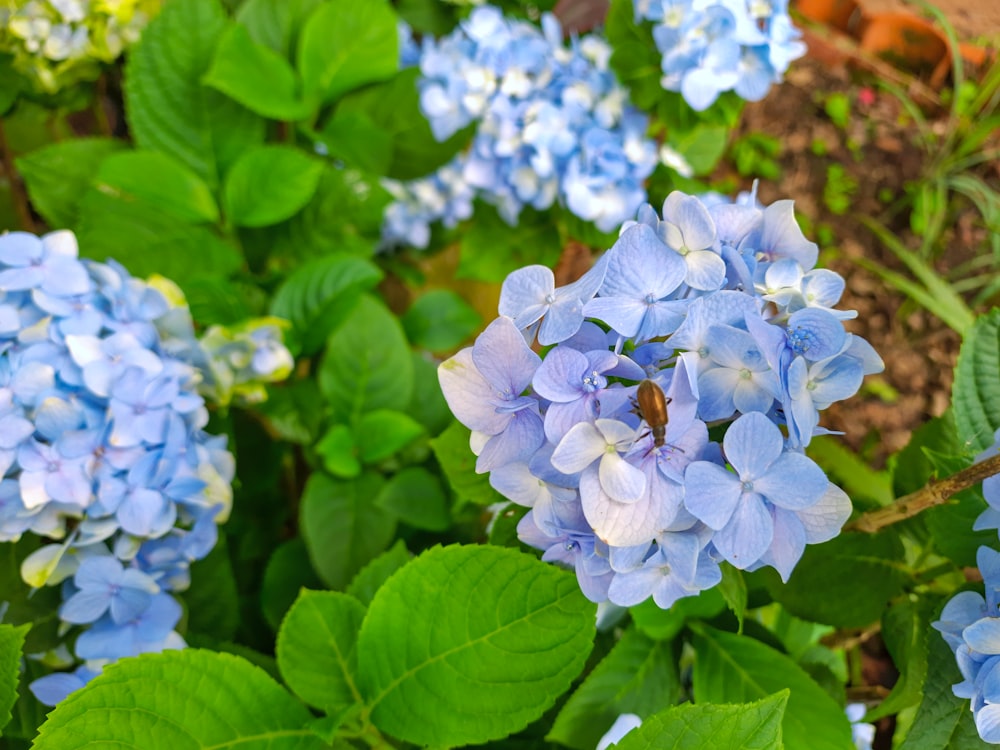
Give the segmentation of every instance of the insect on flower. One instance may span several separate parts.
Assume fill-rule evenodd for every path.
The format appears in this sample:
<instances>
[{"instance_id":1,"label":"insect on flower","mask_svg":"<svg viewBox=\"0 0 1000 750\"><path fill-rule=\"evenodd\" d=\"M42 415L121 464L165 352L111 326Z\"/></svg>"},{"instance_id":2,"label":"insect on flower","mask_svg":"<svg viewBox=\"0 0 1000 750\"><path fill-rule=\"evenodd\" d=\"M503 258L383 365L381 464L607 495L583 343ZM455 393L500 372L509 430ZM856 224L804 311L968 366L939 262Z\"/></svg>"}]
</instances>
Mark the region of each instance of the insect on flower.
<instances>
[{"instance_id":1,"label":"insect on flower","mask_svg":"<svg viewBox=\"0 0 1000 750\"><path fill-rule=\"evenodd\" d=\"M639 416L646 421L652 434L655 447L662 447L665 443L665 431L668 420L667 404L672 400L666 397L660 386L650 379L645 379L639 383L636 398L636 404Z\"/></svg>"}]
</instances>

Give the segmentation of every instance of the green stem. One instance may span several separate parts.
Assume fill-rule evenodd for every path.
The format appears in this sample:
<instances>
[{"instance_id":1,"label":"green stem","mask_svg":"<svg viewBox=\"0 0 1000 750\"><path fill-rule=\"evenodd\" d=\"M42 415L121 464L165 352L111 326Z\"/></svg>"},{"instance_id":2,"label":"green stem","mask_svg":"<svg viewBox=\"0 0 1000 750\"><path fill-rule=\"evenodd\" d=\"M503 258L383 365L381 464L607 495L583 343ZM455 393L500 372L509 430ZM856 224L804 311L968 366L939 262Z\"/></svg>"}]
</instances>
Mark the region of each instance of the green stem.
<instances>
[{"instance_id":1,"label":"green stem","mask_svg":"<svg viewBox=\"0 0 1000 750\"><path fill-rule=\"evenodd\" d=\"M921 489L900 498L890 505L862 515L846 526L845 530L875 533L885 527L912 517L929 508L943 504L956 494L1000 472L1000 455L997 455L969 467L945 479L930 482Z\"/></svg>"},{"instance_id":2,"label":"green stem","mask_svg":"<svg viewBox=\"0 0 1000 750\"><path fill-rule=\"evenodd\" d=\"M14 155L10 148L3 126L3 120L0 118L0 165L9 182L15 211L18 217L20 228L30 232L35 232L35 225L24 183L15 168Z\"/></svg>"}]
</instances>

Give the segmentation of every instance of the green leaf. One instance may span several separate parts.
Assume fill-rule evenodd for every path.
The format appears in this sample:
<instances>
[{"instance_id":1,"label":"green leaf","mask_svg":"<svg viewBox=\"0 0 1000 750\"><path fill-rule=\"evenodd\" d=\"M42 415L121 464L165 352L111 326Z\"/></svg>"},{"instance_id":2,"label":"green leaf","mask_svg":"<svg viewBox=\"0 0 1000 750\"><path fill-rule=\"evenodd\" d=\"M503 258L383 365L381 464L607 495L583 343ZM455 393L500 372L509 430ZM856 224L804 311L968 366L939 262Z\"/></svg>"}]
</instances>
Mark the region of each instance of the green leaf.
<instances>
[{"instance_id":1,"label":"green leaf","mask_svg":"<svg viewBox=\"0 0 1000 750\"><path fill-rule=\"evenodd\" d=\"M30 627L29 625L15 626L0 623L0 734L13 717L11 711L17 700L17 689L19 678L20 667L25 639Z\"/></svg>"},{"instance_id":2,"label":"green leaf","mask_svg":"<svg viewBox=\"0 0 1000 750\"><path fill-rule=\"evenodd\" d=\"M362 115L372 121L379 131L389 134L392 141L392 158L386 175L397 180L411 180L426 176L448 162L470 141L472 132L469 128L458 132L441 143L435 139L426 118L420 109L417 82L420 72L418 67L404 69L387 81L347 95L338 104L337 117L346 117L349 113Z\"/></svg>"},{"instance_id":3,"label":"green leaf","mask_svg":"<svg viewBox=\"0 0 1000 750\"><path fill-rule=\"evenodd\" d=\"M1000 378L996 377L1000 369L1000 309L993 309L989 314L979 317L971 328L966 331L955 371L955 378L952 393L952 403L960 439L967 442L977 454L993 445L995 432L1000 426Z\"/></svg>"},{"instance_id":4,"label":"green leaf","mask_svg":"<svg viewBox=\"0 0 1000 750\"><path fill-rule=\"evenodd\" d=\"M75 228L78 222L81 197L95 177L102 162L109 156L125 149L127 144L118 140L99 138L82 138L58 142L31 152L15 160L16 167L24 180L32 205L51 228Z\"/></svg>"},{"instance_id":5,"label":"green leaf","mask_svg":"<svg viewBox=\"0 0 1000 750\"><path fill-rule=\"evenodd\" d=\"M338 109L317 135L326 148L329 156L342 160L346 163L376 175L385 175L389 169L393 156L392 135L378 126L373 119L364 112Z\"/></svg>"},{"instance_id":6,"label":"green leaf","mask_svg":"<svg viewBox=\"0 0 1000 750\"><path fill-rule=\"evenodd\" d=\"M695 175L705 175L710 174L722 157L728 143L730 129L721 125L710 125L706 124L679 137L669 144L684 157L693 170Z\"/></svg>"},{"instance_id":7,"label":"green leaf","mask_svg":"<svg viewBox=\"0 0 1000 750\"><path fill-rule=\"evenodd\" d=\"M375 298L365 294L340 326L328 339L326 353L320 365L318 376L320 388L335 420L355 424L365 412L381 409L403 410L409 403L413 389L413 366L409 348L398 320Z\"/></svg>"},{"instance_id":8,"label":"green leaf","mask_svg":"<svg viewBox=\"0 0 1000 750\"><path fill-rule=\"evenodd\" d=\"M297 64L307 92L319 98L322 103L332 102L346 92L366 84L384 80L392 76L397 70L398 48L397 19L389 4L383 0L341 0L322 6L310 16L304 27L298 49Z\"/></svg>"},{"instance_id":9,"label":"green leaf","mask_svg":"<svg viewBox=\"0 0 1000 750\"><path fill-rule=\"evenodd\" d=\"M641 716L649 716L667 706L677 703L681 696L681 687L673 644L665 641L654 641L633 628L626 631L608 654L597 665L562 707L546 739L579 750L592 750L621 713L632 713Z\"/></svg>"},{"instance_id":10,"label":"green leaf","mask_svg":"<svg viewBox=\"0 0 1000 750\"><path fill-rule=\"evenodd\" d=\"M595 630L594 605L584 598L573 575L515 550L485 546L431 548L396 573L374 596L358 640L358 659L363 693L372 709L372 721L379 729L405 741L420 744L448 745L475 744L507 736L540 717L580 672L591 649Z\"/></svg>"},{"instance_id":11,"label":"green leaf","mask_svg":"<svg viewBox=\"0 0 1000 750\"><path fill-rule=\"evenodd\" d=\"M389 480L377 499L378 506L396 515L404 522L414 527L431 531L444 531L450 526L450 518L445 493L440 481L435 475L421 467L409 467L397 473Z\"/></svg>"},{"instance_id":12,"label":"green leaf","mask_svg":"<svg viewBox=\"0 0 1000 750\"><path fill-rule=\"evenodd\" d=\"M646 719L641 726L627 734L616 746L620 750L647 750L667 748L674 750L700 750L707 748L714 750L782 750L785 746L782 741L782 726L790 693L787 689L755 702L737 705L697 705L687 704L669 709Z\"/></svg>"},{"instance_id":13,"label":"green leaf","mask_svg":"<svg viewBox=\"0 0 1000 750\"><path fill-rule=\"evenodd\" d=\"M259 668L236 656L193 649L141 655L111 664L83 690L74 693L56 707L42 726L34 750L73 750L98 747L140 747L144 750L185 750L266 747L270 750L320 750L326 745L303 726L311 719L309 711Z\"/></svg>"},{"instance_id":14,"label":"green leaf","mask_svg":"<svg viewBox=\"0 0 1000 750\"><path fill-rule=\"evenodd\" d=\"M886 505L895 500L889 472L876 470L857 453L846 448L840 440L827 436L815 436L809 445L808 455L820 465L832 480L836 483L856 502L861 498L871 499L878 506Z\"/></svg>"},{"instance_id":15,"label":"green leaf","mask_svg":"<svg viewBox=\"0 0 1000 750\"><path fill-rule=\"evenodd\" d=\"M769 589L772 596L794 614L811 621L842 627L866 627L879 619L887 601L899 594L911 575L903 564L903 545L895 533L866 534L845 533L826 543L808 546L786 585L775 582Z\"/></svg>"},{"instance_id":16,"label":"green leaf","mask_svg":"<svg viewBox=\"0 0 1000 750\"><path fill-rule=\"evenodd\" d=\"M430 441L432 449L458 501L457 506L469 502L483 507L505 500L489 483L488 475L475 473L476 456L472 452L469 444L470 430L454 420L451 425L438 436Z\"/></svg>"},{"instance_id":17,"label":"green leaf","mask_svg":"<svg viewBox=\"0 0 1000 750\"><path fill-rule=\"evenodd\" d=\"M630 609L633 620L643 633L656 640L672 640L683 628L689 619L710 619L720 614L726 607L726 603L719 589L715 588L701 591L697 596L682 598L667 610L662 610L651 598Z\"/></svg>"},{"instance_id":18,"label":"green leaf","mask_svg":"<svg viewBox=\"0 0 1000 750\"><path fill-rule=\"evenodd\" d=\"M409 24L415 31L436 36L443 36L455 27L454 6L441 3L436 0L398 0L396 7L397 11L403 20Z\"/></svg>"},{"instance_id":19,"label":"green leaf","mask_svg":"<svg viewBox=\"0 0 1000 750\"><path fill-rule=\"evenodd\" d=\"M236 15L237 21L246 27L253 41L265 46L286 59L292 59L299 32L306 19L324 0L247 0L240 5Z\"/></svg>"},{"instance_id":20,"label":"green leaf","mask_svg":"<svg viewBox=\"0 0 1000 750\"><path fill-rule=\"evenodd\" d=\"M405 565L411 558L403 540L398 540L392 547L374 559L358 572L345 591L367 607L371 602L379 588L394 572Z\"/></svg>"},{"instance_id":21,"label":"green leaf","mask_svg":"<svg viewBox=\"0 0 1000 750\"><path fill-rule=\"evenodd\" d=\"M316 191L324 169L323 163L290 146L268 145L250 150L235 163L226 178L223 199L228 220L239 226L261 227L279 223L291 217L309 203Z\"/></svg>"},{"instance_id":22,"label":"green leaf","mask_svg":"<svg viewBox=\"0 0 1000 750\"><path fill-rule=\"evenodd\" d=\"M125 72L124 88L127 120L138 148L164 152L185 164L214 190L221 182L221 175L245 152L264 141L265 121L220 93L201 85L201 78L209 68L220 38L228 22L219 0L171 0L144 30L140 42L130 50Z\"/></svg>"},{"instance_id":23,"label":"green leaf","mask_svg":"<svg viewBox=\"0 0 1000 750\"><path fill-rule=\"evenodd\" d=\"M33 535L24 535L19 541L0 544L0 602L4 603L4 622L10 625L31 625L25 640L25 652L30 653L44 652L54 648L63 640L57 630L62 624L58 616L58 610L62 596L56 586L33 589L21 579L20 569L22 561L30 554L42 546L40 540Z\"/></svg>"},{"instance_id":24,"label":"green leaf","mask_svg":"<svg viewBox=\"0 0 1000 750\"><path fill-rule=\"evenodd\" d=\"M315 446L316 451L323 463L323 467L335 477L348 479L356 477L361 474L362 466L357 454L357 448L355 444L354 434L348 426L343 424L333 424Z\"/></svg>"},{"instance_id":25,"label":"green leaf","mask_svg":"<svg viewBox=\"0 0 1000 750\"><path fill-rule=\"evenodd\" d=\"M385 481L377 474L363 474L353 481L338 481L318 472L311 475L304 489L300 511L300 525L314 568L324 582L332 589L343 589L358 571L389 546L396 527L395 517L376 506L375 501Z\"/></svg>"},{"instance_id":26,"label":"green leaf","mask_svg":"<svg viewBox=\"0 0 1000 750\"><path fill-rule=\"evenodd\" d=\"M153 203L126 200L90 187L83 197L78 235L81 256L101 261L112 258L123 264L134 276L142 278L158 272L183 286L186 280L215 277L224 278L240 267L242 260L237 250L217 236L211 229L183 222L165 213Z\"/></svg>"},{"instance_id":27,"label":"green leaf","mask_svg":"<svg viewBox=\"0 0 1000 750\"><path fill-rule=\"evenodd\" d=\"M562 247L557 228L551 221L547 213L525 208L521 213L516 227L511 227L502 220L493 207L477 203L474 223L462 234L460 250L461 254L457 277L492 282L501 282L513 270L532 263L553 267L558 260Z\"/></svg>"},{"instance_id":28,"label":"green leaf","mask_svg":"<svg viewBox=\"0 0 1000 750\"><path fill-rule=\"evenodd\" d=\"M225 536L220 533L219 542L205 558L194 563L191 567L191 587L181 595L187 605L189 631L225 641L233 638L239 625L239 604L237 588Z\"/></svg>"},{"instance_id":29,"label":"green leaf","mask_svg":"<svg viewBox=\"0 0 1000 750\"><path fill-rule=\"evenodd\" d=\"M319 438L323 422L322 410L315 406L322 401L315 378L305 378L268 389L268 400L255 406L256 410L266 417L273 430L284 440L301 444L311 444Z\"/></svg>"},{"instance_id":30,"label":"green leaf","mask_svg":"<svg viewBox=\"0 0 1000 750\"><path fill-rule=\"evenodd\" d=\"M300 84L296 73L286 58L262 44L256 43L243 25L233 24L222 34L210 68L202 79L202 83L219 91L261 116L277 120L295 121L305 119L315 113L319 103L304 100L301 95Z\"/></svg>"},{"instance_id":31,"label":"green leaf","mask_svg":"<svg viewBox=\"0 0 1000 750\"><path fill-rule=\"evenodd\" d=\"M870 710L865 717L865 722L873 722L883 717L898 713L902 710L920 702L928 673L927 654L928 637L940 638L938 634L930 629L930 623L941 602L931 597L913 600L905 599L890 606L882 617L882 636L900 676L889 695L877 706ZM940 679L935 673L932 680Z\"/></svg>"},{"instance_id":32,"label":"green leaf","mask_svg":"<svg viewBox=\"0 0 1000 750\"><path fill-rule=\"evenodd\" d=\"M437 364L414 351L412 357L414 372L414 389L410 404L406 411L424 426L429 435L436 436L453 423L454 419L441 391L437 373Z\"/></svg>"},{"instance_id":33,"label":"green leaf","mask_svg":"<svg viewBox=\"0 0 1000 750\"><path fill-rule=\"evenodd\" d=\"M405 413L388 409L377 409L366 413L361 417L356 430L356 436L360 459L365 463L376 463L393 455L424 434L424 428Z\"/></svg>"},{"instance_id":34,"label":"green leaf","mask_svg":"<svg viewBox=\"0 0 1000 750\"><path fill-rule=\"evenodd\" d=\"M383 211L390 199L389 194L378 184L377 179L353 169L336 168L332 165L326 165L315 195L308 205L289 221L276 226L253 231L245 241L258 246L262 255L276 268L297 268L304 261L337 252L370 258L380 237Z\"/></svg>"},{"instance_id":35,"label":"green leaf","mask_svg":"<svg viewBox=\"0 0 1000 750\"><path fill-rule=\"evenodd\" d=\"M763 698L786 688L790 690L787 709L782 723L784 744L787 750L844 750L853 747L849 723L841 707L814 682L806 673L787 656L753 639L702 626L698 628L693 643L696 655L693 677L695 702L700 703L744 703Z\"/></svg>"},{"instance_id":36,"label":"green leaf","mask_svg":"<svg viewBox=\"0 0 1000 750\"><path fill-rule=\"evenodd\" d=\"M742 631L745 614L747 607L748 595L746 582L741 571L726 563L721 566L722 574L722 579L719 585L719 590L725 600L728 607L735 614L739 624L740 631Z\"/></svg>"},{"instance_id":37,"label":"green leaf","mask_svg":"<svg viewBox=\"0 0 1000 750\"><path fill-rule=\"evenodd\" d=\"M606 22L606 33L613 50L610 62L619 80L629 91L631 101L639 108L650 112L655 108L665 94L659 82L662 76L660 55L648 29L635 24L632 0L612 0Z\"/></svg>"},{"instance_id":38,"label":"green leaf","mask_svg":"<svg viewBox=\"0 0 1000 750\"><path fill-rule=\"evenodd\" d=\"M186 166L164 153L152 151L129 151L111 155L102 162L94 183L95 189L126 202L135 201L154 205L166 213L184 222L195 223L216 223L220 217L218 207L208 186Z\"/></svg>"},{"instance_id":39,"label":"green leaf","mask_svg":"<svg viewBox=\"0 0 1000 750\"><path fill-rule=\"evenodd\" d=\"M899 750L987 750L995 746L984 742L978 735L969 701L955 696L951 686L963 680L947 642L936 632L931 634L926 647L927 674L931 677L923 687L922 699L904 741L898 745Z\"/></svg>"},{"instance_id":40,"label":"green leaf","mask_svg":"<svg viewBox=\"0 0 1000 750\"><path fill-rule=\"evenodd\" d=\"M450 290L431 290L418 298L410 307L402 318L403 326L409 340L414 346L438 352L454 349L476 332L482 324L481 316L458 294Z\"/></svg>"},{"instance_id":41,"label":"green leaf","mask_svg":"<svg viewBox=\"0 0 1000 750\"><path fill-rule=\"evenodd\" d=\"M340 324L355 304L361 292L372 289L382 279L383 273L369 261L342 253L334 253L305 264L292 273L278 289L271 303L271 314L289 320L294 328L291 334L294 341L301 342L302 354L313 354L321 348L331 330Z\"/></svg>"},{"instance_id":42,"label":"green leaf","mask_svg":"<svg viewBox=\"0 0 1000 750\"><path fill-rule=\"evenodd\" d=\"M337 714L361 700L356 686L357 678L356 640L366 611L362 604L349 595L338 592L323 592L302 590L284 619L277 637L276 652L279 668L286 684L302 700L328 714Z\"/></svg>"},{"instance_id":43,"label":"green leaf","mask_svg":"<svg viewBox=\"0 0 1000 750\"><path fill-rule=\"evenodd\" d=\"M322 584L311 565L306 545L300 537L285 542L276 548L269 558L261 584L261 605L264 616L270 626L277 631L285 614L293 603L301 588L319 589Z\"/></svg>"}]
</instances>

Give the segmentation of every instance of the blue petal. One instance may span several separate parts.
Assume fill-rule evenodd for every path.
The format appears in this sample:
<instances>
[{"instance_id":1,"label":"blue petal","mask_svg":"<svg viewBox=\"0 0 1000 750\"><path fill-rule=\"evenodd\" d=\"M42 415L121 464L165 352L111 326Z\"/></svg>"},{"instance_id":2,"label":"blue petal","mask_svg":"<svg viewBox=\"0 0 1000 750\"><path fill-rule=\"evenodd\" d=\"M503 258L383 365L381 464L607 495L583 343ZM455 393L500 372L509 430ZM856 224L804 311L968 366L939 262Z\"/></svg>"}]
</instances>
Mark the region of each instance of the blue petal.
<instances>
[{"instance_id":1,"label":"blue petal","mask_svg":"<svg viewBox=\"0 0 1000 750\"><path fill-rule=\"evenodd\" d=\"M694 461L685 470L685 491L684 504L690 513L713 529L721 529L728 523L741 499L742 489L739 479L732 473L717 465L706 461Z\"/></svg>"},{"instance_id":2,"label":"blue petal","mask_svg":"<svg viewBox=\"0 0 1000 750\"><path fill-rule=\"evenodd\" d=\"M751 481L759 478L776 459L783 453L783 441L780 431L765 415L758 412L743 415L731 424L723 440L724 451L727 459L742 479Z\"/></svg>"}]
</instances>

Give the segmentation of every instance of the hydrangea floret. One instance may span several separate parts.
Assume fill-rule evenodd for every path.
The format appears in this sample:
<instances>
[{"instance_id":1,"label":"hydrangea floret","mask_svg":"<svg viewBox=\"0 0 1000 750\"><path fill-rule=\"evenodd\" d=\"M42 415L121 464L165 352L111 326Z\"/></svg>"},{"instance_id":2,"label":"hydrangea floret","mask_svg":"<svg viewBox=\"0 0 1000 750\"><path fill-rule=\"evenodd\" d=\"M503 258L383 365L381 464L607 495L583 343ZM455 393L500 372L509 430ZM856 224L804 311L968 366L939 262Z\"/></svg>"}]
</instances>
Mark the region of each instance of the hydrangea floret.
<instances>
[{"instance_id":1,"label":"hydrangea floret","mask_svg":"<svg viewBox=\"0 0 1000 750\"><path fill-rule=\"evenodd\" d=\"M40 237L22 231L0 235L0 488L0 541L12 542L29 533L46 541L22 562L21 577L32 587L60 586L62 633L71 637L73 652L63 663L86 662L73 673L56 673L31 684L38 698L51 706L117 658L186 645L175 629L183 610L171 593L188 588L190 563L206 556L216 543L217 527L230 515L234 462L223 437L205 433L208 414L201 388L224 403L288 372L291 361L273 320L254 321L228 333L217 332L201 347L179 289L162 278L150 283L131 277L121 265L80 260L74 234L60 230ZM222 384L219 372L231 373Z\"/></svg>"},{"instance_id":2,"label":"hydrangea floret","mask_svg":"<svg viewBox=\"0 0 1000 750\"><path fill-rule=\"evenodd\" d=\"M144 27L159 10L163 0L117 0L113 2L92 2L88 0L0 0L0 51L12 55L14 67L28 78L38 91L51 94L77 82L97 79L102 65L116 60L127 47L137 42Z\"/></svg>"},{"instance_id":3,"label":"hydrangea floret","mask_svg":"<svg viewBox=\"0 0 1000 750\"><path fill-rule=\"evenodd\" d=\"M805 54L806 48L788 13L788 0L634 0L635 22L644 20L653 22L653 37L662 56L662 85L665 90L679 92L693 109L700 111L708 108L722 92L731 90L747 101L757 101L764 98L772 84L780 82L791 61Z\"/></svg>"},{"instance_id":4,"label":"hydrangea floret","mask_svg":"<svg viewBox=\"0 0 1000 750\"><path fill-rule=\"evenodd\" d=\"M439 39L424 37L419 58L421 107L436 138L442 141L472 123L477 128L470 148L435 175L412 183L386 183L398 201L388 209L383 234L386 245L403 242L420 248L427 245L430 224L441 219L449 227L470 214L472 198L478 197L495 206L504 220L513 225L526 205L542 211L558 201L582 219L593 222L604 231L613 231L647 199L643 183L661 159L655 142L646 136L648 118L629 104L627 92L617 81L609 65L612 48L597 34L572 38L566 47L558 20L550 14L542 16L541 26L505 17L500 9L487 5L476 8L452 33Z\"/></svg>"},{"instance_id":5,"label":"hydrangea floret","mask_svg":"<svg viewBox=\"0 0 1000 750\"><path fill-rule=\"evenodd\" d=\"M659 213L646 204L623 226L617 241L579 281L557 288L550 269L531 265L511 273L502 285L498 316L475 341L439 366L439 378L446 400L459 421L470 429L477 472L489 472L491 485L512 502L530 508L518 526L520 540L544 551L543 559L574 568L583 593L594 601L630 607L651 597L661 608L720 583L722 561L745 571L771 565L786 581L807 545L834 538L851 512L850 500L803 451L819 428L819 411L857 391L864 375L881 371L883 362L865 340L844 330L843 321L853 313L835 309L844 283L834 272L816 268L819 248L803 236L788 200L760 207L752 195L736 203L672 192ZM663 414L644 413L636 392L643 381L651 381L662 396ZM709 425L726 426L721 443L709 438Z\"/></svg>"}]
</instances>

